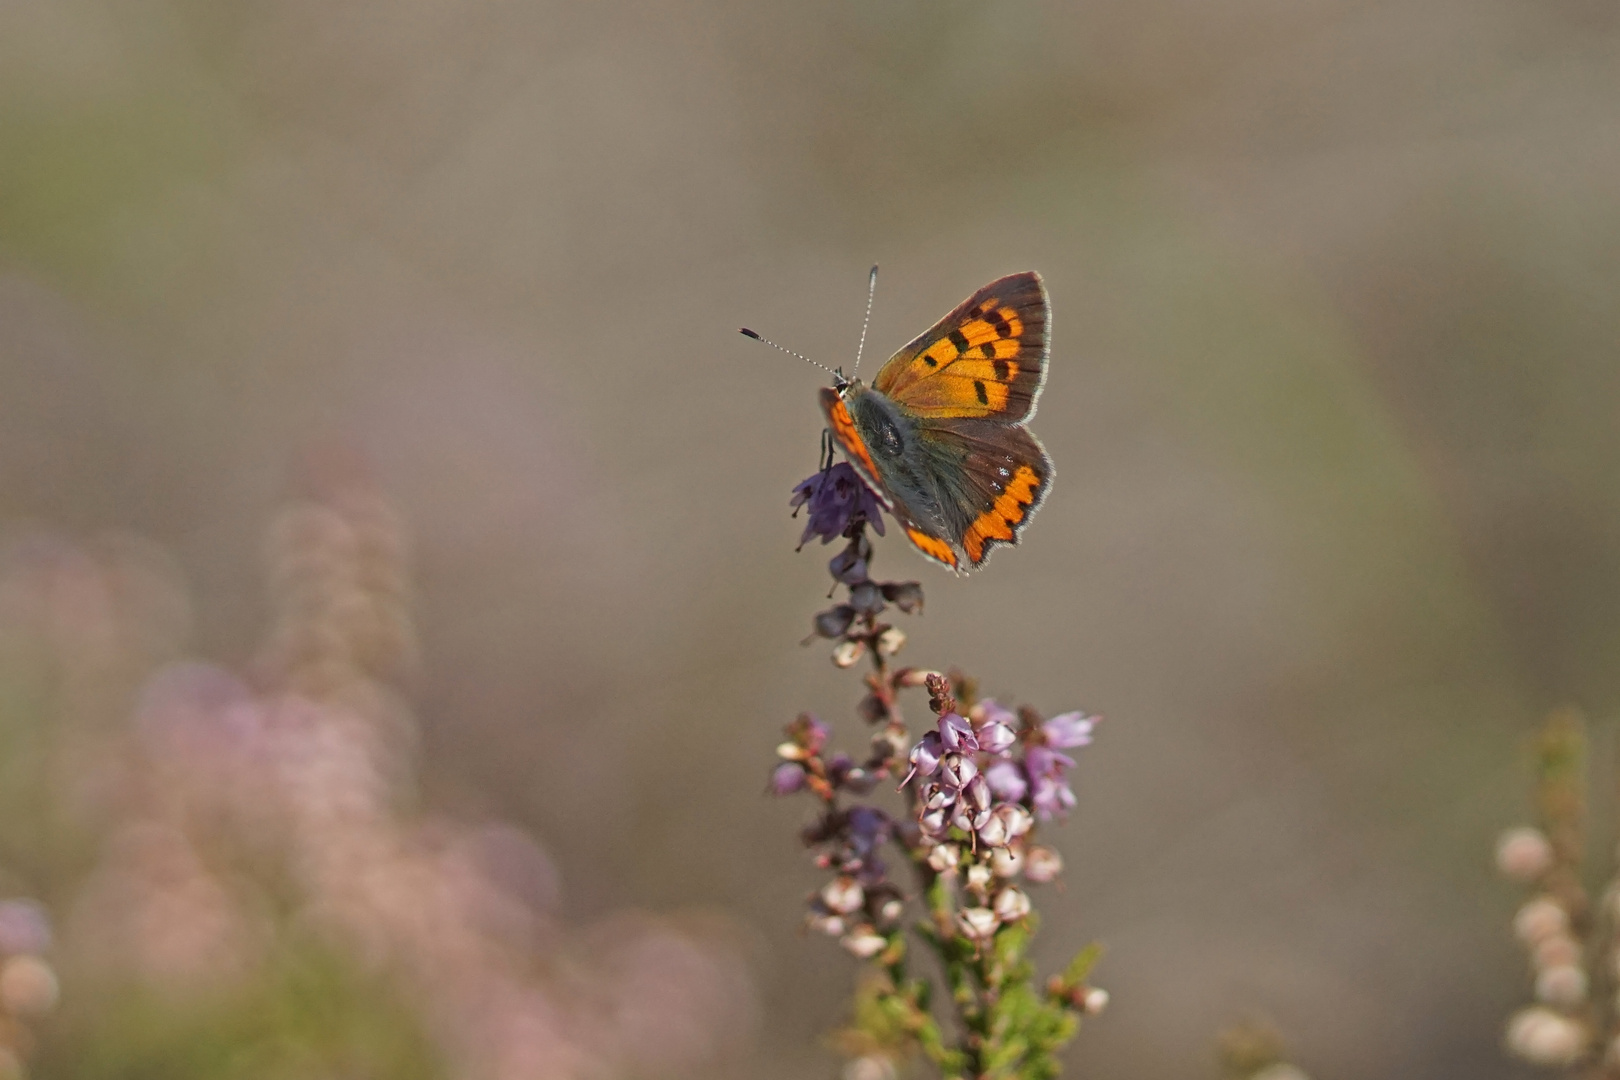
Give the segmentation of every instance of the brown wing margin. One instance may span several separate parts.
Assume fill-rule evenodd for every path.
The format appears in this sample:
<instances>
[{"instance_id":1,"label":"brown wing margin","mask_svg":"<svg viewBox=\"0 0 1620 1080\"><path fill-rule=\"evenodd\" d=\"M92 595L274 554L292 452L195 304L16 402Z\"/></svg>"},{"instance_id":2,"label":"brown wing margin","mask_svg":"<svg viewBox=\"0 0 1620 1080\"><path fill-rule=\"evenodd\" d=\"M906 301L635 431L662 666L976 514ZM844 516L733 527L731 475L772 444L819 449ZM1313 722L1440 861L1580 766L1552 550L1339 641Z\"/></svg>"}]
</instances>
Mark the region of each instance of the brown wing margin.
<instances>
[{"instance_id":1,"label":"brown wing margin","mask_svg":"<svg viewBox=\"0 0 1620 1080\"><path fill-rule=\"evenodd\" d=\"M1040 275L1032 271L1006 276L981 288L931 328L893 356L875 378L873 386L920 418L992 418L1008 423L1024 421L1032 416L1044 382L1049 357L1050 315L1047 295Z\"/></svg>"}]
</instances>

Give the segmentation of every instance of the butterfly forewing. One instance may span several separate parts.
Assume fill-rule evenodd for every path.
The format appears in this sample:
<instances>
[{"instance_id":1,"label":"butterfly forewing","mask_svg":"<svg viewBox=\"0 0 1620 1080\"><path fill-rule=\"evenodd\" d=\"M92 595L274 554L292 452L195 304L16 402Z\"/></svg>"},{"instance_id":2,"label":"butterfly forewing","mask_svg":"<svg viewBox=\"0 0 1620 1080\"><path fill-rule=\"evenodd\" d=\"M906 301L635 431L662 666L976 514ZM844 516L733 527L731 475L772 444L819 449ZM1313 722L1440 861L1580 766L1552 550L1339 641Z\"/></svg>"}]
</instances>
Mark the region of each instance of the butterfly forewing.
<instances>
[{"instance_id":1,"label":"butterfly forewing","mask_svg":"<svg viewBox=\"0 0 1620 1080\"><path fill-rule=\"evenodd\" d=\"M872 385L918 418L994 418L1004 423L1019 423L1032 415L1044 380L1049 348L1049 307L1044 285L1036 272L1025 272L1004 277L980 289L929 330L894 355L881 370Z\"/></svg>"}]
</instances>

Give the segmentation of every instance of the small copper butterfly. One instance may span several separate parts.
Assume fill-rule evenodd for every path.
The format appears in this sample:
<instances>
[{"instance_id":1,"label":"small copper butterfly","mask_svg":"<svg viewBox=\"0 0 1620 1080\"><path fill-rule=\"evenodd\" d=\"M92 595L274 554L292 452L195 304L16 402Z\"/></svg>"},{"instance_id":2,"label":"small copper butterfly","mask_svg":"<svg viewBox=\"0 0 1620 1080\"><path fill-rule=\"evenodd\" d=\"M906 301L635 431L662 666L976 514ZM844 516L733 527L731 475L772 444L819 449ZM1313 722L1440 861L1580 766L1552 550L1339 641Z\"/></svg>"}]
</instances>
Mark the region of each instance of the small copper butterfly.
<instances>
[{"instance_id":1,"label":"small copper butterfly","mask_svg":"<svg viewBox=\"0 0 1620 1080\"><path fill-rule=\"evenodd\" d=\"M1054 471L1050 458L1028 426L1045 381L1049 355L1050 303L1041 277L1033 271L1004 276L984 286L890 358L869 386L835 369L835 384L820 391L820 401L833 436L868 482L878 491L914 546L926 556L954 570L980 568L996 544L1013 545L1045 497Z\"/></svg>"}]
</instances>

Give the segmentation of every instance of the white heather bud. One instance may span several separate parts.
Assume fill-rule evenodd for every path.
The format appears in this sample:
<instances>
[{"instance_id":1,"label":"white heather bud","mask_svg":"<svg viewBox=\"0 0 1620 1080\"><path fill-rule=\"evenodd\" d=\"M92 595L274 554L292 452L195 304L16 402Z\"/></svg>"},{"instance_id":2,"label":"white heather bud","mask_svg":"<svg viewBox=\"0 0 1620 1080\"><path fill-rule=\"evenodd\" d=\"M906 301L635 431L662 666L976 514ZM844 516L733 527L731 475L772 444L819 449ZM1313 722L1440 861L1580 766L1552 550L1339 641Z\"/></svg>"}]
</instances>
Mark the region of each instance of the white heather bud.
<instances>
[{"instance_id":1,"label":"white heather bud","mask_svg":"<svg viewBox=\"0 0 1620 1080\"><path fill-rule=\"evenodd\" d=\"M1549 897L1539 896L1526 903L1517 913L1514 920L1514 932L1519 939L1529 947L1553 935L1567 932L1569 923L1567 914L1562 907Z\"/></svg>"},{"instance_id":2,"label":"white heather bud","mask_svg":"<svg viewBox=\"0 0 1620 1080\"><path fill-rule=\"evenodd\" d=\"M1508 880L1523 884L1533 884L1553 865L1554 855L1552 846L1545 834L1537 828L1524 826L1504 831L1498 839L1496 851L1496 866L1499 873Z\"/></svg>"},{"instance_id":3,"label":"white heather bud","mask_svg":"<svg viewBox=\"0 0 1620 1080\"><path fill-rule=\"evenodd\" d=\"M904 912L904 904L902 900L895 898L882 903L879 913L880 922L891 926L899 922Z\"/></svg>"},{"instance_id":4,"label":"white heather bud","mask_svg":"<svg viewBox=\"0 0 1620 1080\"><path fill-rule=\"evenodd\" d=\"M1569 934L1559 933L1544 939L1534 946L1532 956L1533 966L1538 970L1542 970L1579 964L1582 954L1581 946Z\"/></svg>"},{"instance_id":5,"label":"white heather bud","mask_svg":"<svg viewBox=\"0 0 1620 1080\"><path fill-rule=\"evenodd\" d=\"M1032 827L1033 819L1027 810L1016 804L1004 803L993 807L991 817L980 830L980 839L993 848L998 848L1020 837Z\"/></svg>"},{"instance_id":6,"label":"white heather bud","mask_svg":"<svg viewBox=\"0 0 1620 1080\"><path fill-rule=\"evenodd\" d=\"M860 959L868 959L876 955L886 947L887 941L884 937L878 934L869 926L858 927L842 939L841 943L846 950Z\"/></svg>"},{"instance_id":7,"label":"white heather bud","mask_svg":"<svg viewBox=\"0 0 1620 1080\"><path fill-rule=\"evenodd\" d=\"M897 676L897 683L901 686L911 688L924 687L930 678L944 678L939 672L921 669L906 669Z\"/></svg>"},{"instance_id":8,"label":"white heather bud","mask_svg":"<svg viewBox=\"0 0 1620 1080\"><path fill-rule=\"evenodd\" d=\"M839 643L833 650L831 655L832 661L838 668L849 668L859 661L864 654L866 646L863 641L846 640Z\"/></svg>"},{"instance_id":9,"label":"white heather bud","mask_svg":"<svg viewBox=\"0 0 1620 1080\"><path fill-rule=\"evenodd\" d=\"M1081 1002L1083 1011L1089 1015L1097 1015L1103 1012L1111 999L1108 991L1097 987L1091 987L1086 990Z\"/></svg>"},{"instance_id":10,"label":"white heather bud","mask_svg":"<svg viewBox=\"0 0 1620 1080\"><path fill-rule=\"evenodd\" d=\"M974 907L961 910L957 916L957 924L962 933L970 939L978 941L987 939L994 934L999 925L997 917L991 909L983 907Z\"/></svg>"},{"instance_id":11,"label":"white heather bud","mask_svg":"<svg viewBox=\"0 0 1620 1080\"><path fill-rule=\"evenodd\" d=\"M776 749L777 756L787 761L797 762L805 760L812 756L808 750L794 742L782 742Z\"/></svg>"},{"instance_id":12,"label":"white heather bud","mask_svg":"<svg viewBox=\"0 0 1620 1080\"><path fill-rule=\"evenodd\" d=\"M1545 969L1538 974L1535 983L1535 992L1538 999L1549 1004L1567 1009L1576 1007L1587 999L1588 981L1583 969L1573 965L1564 965Z\"/></svg>"},{"instance_id":13,"label":"white heather bud","mask_svg":"<svg viewBox=\"0 0 1620 1080\"><path fill-rule=\"evenodd\" d=\"M839 937L845 933L846 925L844 919L840 916L824 913L813 913L807 917L806 922L810 929L830 937Z\"/></svg>"},{"instance_id":14,"label":"white heather bud","mask_svg":"<svg viewBox=\"0 0 1620 1080\"><path fill-rule=\"evenodd\" d=\"M896 627L890 627L877 636L876 647L880 656L889 657L898 653L904 645L907 639L903 631Z\"/></svg>"},{"instance_id":15,"label":"white heather bud","mask_svg":"<svg viewBox=\"0 0 1620 1080\"><path fill-rule=\"evenodd\" d=\"M994 912L1004 922L1014 922L1022 919L1029 915L1031 907L1028 897L1016 887L1010 886L997 893L993 905Z\"/></svg>"},{"instance_id":16,"label":"white heather bud","mask_svg":"<svg viewBox=\"0 0 1620 1080\"><path fill-rule=\"evenodd\" d=\"M1054 849L1036 845L1028 848L1025 857L1024 875L1027 880L1039 884L1048 883L1058 877L1062 870L1063 865L1061 857Z\"/></svg>"},{"instance_id":17,"label":"white heather bud","mask_svg":"<svg viewBox=\"0 0 1620 1080\"><path fill-rule=\"evenodd\" d=\"M980 841L989 848L996 849L1004 847L1011 838L1007 831L1005 821L992 812L989 818L979 830L978 835Z\"/></svg>"},{"instance_id":18,"label":"white heather bud","mask_svg":"<svg viewBox=\"0 0 1620 1080\"><path fill-rule=\"evenodd\" d=\"M54 971L44 960L29 954L10 958L0 970L0 1002L6 1010L17 1016L30 1017L45 1015L53 1010L59 998L59 983Z\"/></svg>"},{"instance_id":19,"label":"white heather bud","mask_svg":"<svg viewBox=\"0 0 1620 1080\"><path fill-rule=\"evenodd\" d=\"M926 835L932 837L940 837L948 831L948 811L943 808L925 811L918 819L919 829Z\"/></svg>"},{"instance_id":20,"label":"white heather bud","mask_svg":"<svg viewBox=\"0 0 1620 1080\"><path fill-rule=\"evenodd\" d=\"M1543 1006L1534 1006L1521 1010L1509 1019L1504 1040L1510 1052L1531 1064L1542 1066L1568 1066L1580 1059L1585 1050L1588 1037L1585 1028L1577 1022Z\"/></svg>"},{"instance_id":21,"label":"white heather bud","mask_svg":"<svg viewBox=\"0 0 1620 1080\"><path fill-rule=\"evenodd\" d=\"M842 876L828 883L821 891L821 901L831 911L844 916L861 908L865 901L864 891L859 883L852 877Z\"/></svg>"},{"instance_id":22,"label":"white heather bud","mask_svg":"<svg viewBox=\"0 0 1620 1080\"><path fill-rule=\"evenodd\" d=\"M986 892L992 880L992 873L989 867L982 863L974 863L968 867L965 880L966 887L971 891L980 894Z\"/></svg>"},{"instance_id":23,"label":"white heather bud","mask_svg":"<svg viewBox=\"0 0 1620 1080\"><path fill-rule=\"evenodd\" d=\"M845 1065L841 1073L842 1080L897 1080L898 1074L894 1064L888 1057L880 1055L865 1055L852 1060Z\"/></svg>"},{"instance_id":24,"label":"white heather bud","mask_svg":"<svg viewBox=\"0 0 1620 1080\"><path fill-rule=\"evenodd\" d=\"M1248 1080L1309 1080L1308 1076L1301 1068L1289 1063L1278 1062L1265 1067L1252 1075Z\"/></svg>"},{"instance_id":25,"label":"white heather bud","mask_svg":"<svg viewBox=\"0 0 1620 1080\"><path fill-rule=\"evenodd\" d=\"M955 844L940 844L931 849L927 857L928 865L937 873L948 873L956 869L960 859L960 850Z\"/></svg>"},{"instance_id":26,"label":"white heather bud","mask_svg":"<svg viewBox=\"0 0 1620 1080\"><path fill-rule=\"evenodd\" d=\"M1015 843L1006 847L999 848L992 852L989 865L996 876L1009 879L1017 876L1024 864L1024 853L1021 845Z\"/></svg>"}]
</instances>

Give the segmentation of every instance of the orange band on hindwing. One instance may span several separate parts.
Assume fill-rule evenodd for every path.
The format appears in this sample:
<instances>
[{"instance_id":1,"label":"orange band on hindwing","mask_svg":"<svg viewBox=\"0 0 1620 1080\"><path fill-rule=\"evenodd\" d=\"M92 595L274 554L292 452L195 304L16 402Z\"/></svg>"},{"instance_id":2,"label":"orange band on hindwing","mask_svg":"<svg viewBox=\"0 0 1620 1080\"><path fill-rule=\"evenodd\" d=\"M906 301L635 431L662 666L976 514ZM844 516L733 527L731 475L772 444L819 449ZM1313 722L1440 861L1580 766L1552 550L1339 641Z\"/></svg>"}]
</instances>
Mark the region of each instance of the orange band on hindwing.
<instances>
[{"instance_id":1,"label":"orange band on hindwing","mask_svg":"<svg viewBox=\"0 0 1620 1080\"><path fill-rule=\"evenodd\" d=\"M953 569L957 567L957 558L955 552L947 542L927 534L913 527L907 527L906 532L907 537L923 554L940 562Z\"/></svg>"},{"instance_id":2,"label":"orange band on hindwing","mask_svg":"<svg viewBox=\"0 0 1620 1080\"><path fill-rule=\"evenodd\" d=\"M1015 543L1018 529L1038 500L1044 482L1029 465L1019 465L989 510L985 511L970 524L963 536L962 545L971 563L976 567L984 560L987 548L991 542Z\"/></svg>"}]
</instances>

